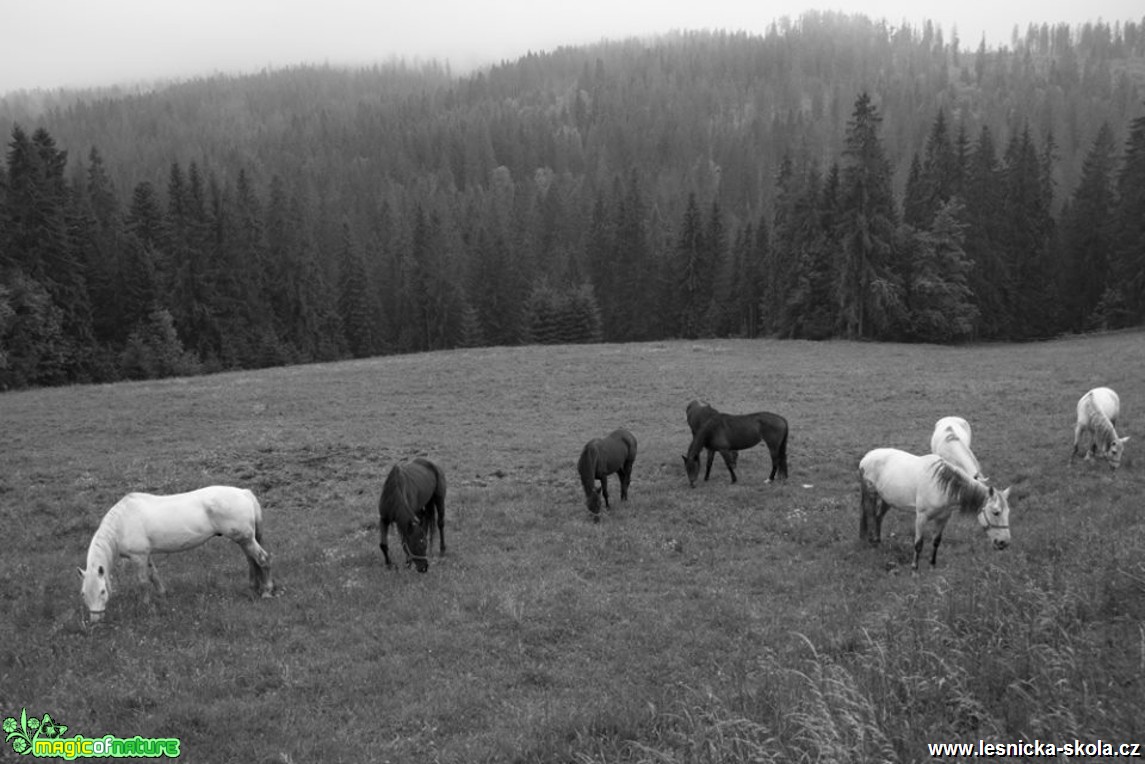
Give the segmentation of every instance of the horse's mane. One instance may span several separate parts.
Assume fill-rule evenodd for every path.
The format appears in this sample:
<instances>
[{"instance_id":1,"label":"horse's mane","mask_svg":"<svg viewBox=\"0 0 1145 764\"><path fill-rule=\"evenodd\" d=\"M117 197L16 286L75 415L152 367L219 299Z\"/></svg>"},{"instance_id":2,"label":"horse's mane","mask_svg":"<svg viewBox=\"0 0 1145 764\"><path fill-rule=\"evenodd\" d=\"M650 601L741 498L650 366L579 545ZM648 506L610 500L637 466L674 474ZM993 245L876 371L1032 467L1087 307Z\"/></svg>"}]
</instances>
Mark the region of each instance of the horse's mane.
<instances>
[{"instance_id":1,"label":"horse's mane","mask_svg":"<svg viewBox=\"0 0 1145 764\"><path fill-rule=\"evenodd\" d=\"M1085 411L1088 423L1095 433L1100 436L1101 446L1105 448L1118 438L1114 425L1095 403L1092 393L1087 393L1083 400L1083 407Z\"/></svg>"},{"instance_id":2,"label":"horse's mane","mask_svg":"<svg viewBox=\"0 0 1145 764\"><path fill-rule=\"evenodd\" d=\"M383 484L381 498L381 506L389 509L389 513L393 519L401 524L407 522L413 518L413 511L406 496L404 475L400 465L394 465ZM403 509L408 517L399 517L398 513Z\"/></svg>"},{"instance_id":3,"label":"horse's mane","mask_svg":"<svg viewBox=\"0 0 1145 764\"><path fill-rule=\"evenodd\" d=\"M107 569L105 573L109 576L118 551L118 539L121 517L125 510L127 497L123 498L107 511L92 537L87 554L87 567L104 560Z\"/></svg>"},{"instance_id":4,"label":"horse's mane","mask_svg":"<svg viewBox=\"0 0 1145 764\"><path fill-rule=\"evenodd\" d=\"M933 469L933 477L938 486L952 501L956 502L961 513L975 513L979 511L989 496L989 489L958 468L944 460L940 459L935 462Z\"/></svg>"}]
</instances>

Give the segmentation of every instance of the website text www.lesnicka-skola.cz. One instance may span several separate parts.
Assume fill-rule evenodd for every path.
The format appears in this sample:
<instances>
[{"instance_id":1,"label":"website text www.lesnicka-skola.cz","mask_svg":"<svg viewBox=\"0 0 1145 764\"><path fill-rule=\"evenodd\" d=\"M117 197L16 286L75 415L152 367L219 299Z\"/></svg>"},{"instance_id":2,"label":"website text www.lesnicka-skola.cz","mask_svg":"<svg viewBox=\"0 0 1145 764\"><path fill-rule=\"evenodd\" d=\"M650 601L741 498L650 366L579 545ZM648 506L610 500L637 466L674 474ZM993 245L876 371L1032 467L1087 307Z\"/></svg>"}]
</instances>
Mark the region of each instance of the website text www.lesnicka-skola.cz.
<instances>
[{"instance_id":1,"label":"website text www.lesnicka-skola.cz","mask_svg":"<svg viewBox=\"0 0 1145 764\"><path fill-rule=\"evenodd\" d=\"M998 743L981 740L971 743L931 743L927 745L930 758L979 757L983 758L1002 757L1062 757L1069 758L1076 757L1088 759L1094 757L1117 758L1145 758L1145 751L1140 743L1126 742L1122 743L1099 740L1087 742L1076 740L1055 743L1036 740Z\"/></svg>"}]
</instances>

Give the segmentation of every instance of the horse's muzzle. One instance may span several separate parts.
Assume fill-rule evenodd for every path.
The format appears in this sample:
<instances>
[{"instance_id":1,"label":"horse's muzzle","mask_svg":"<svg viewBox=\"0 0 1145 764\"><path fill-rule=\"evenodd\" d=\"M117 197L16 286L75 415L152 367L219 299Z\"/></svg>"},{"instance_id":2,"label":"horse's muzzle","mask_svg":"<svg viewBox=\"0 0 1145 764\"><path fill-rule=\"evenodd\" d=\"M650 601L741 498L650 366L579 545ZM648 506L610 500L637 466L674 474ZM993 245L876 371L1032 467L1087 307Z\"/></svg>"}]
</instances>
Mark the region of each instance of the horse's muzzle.
<instances>
[{"instance_id":1,"label":"horse's muzzle","mask_svg":"<svg viewBox=\"0 0 1145 764\"><path fill-rule=\"evenodd\" d=\"M1008 548L1010 544L1009 540L998 539L993 541L994 548L999 551L1004 550Z\"/></svg>"}]
</instances>

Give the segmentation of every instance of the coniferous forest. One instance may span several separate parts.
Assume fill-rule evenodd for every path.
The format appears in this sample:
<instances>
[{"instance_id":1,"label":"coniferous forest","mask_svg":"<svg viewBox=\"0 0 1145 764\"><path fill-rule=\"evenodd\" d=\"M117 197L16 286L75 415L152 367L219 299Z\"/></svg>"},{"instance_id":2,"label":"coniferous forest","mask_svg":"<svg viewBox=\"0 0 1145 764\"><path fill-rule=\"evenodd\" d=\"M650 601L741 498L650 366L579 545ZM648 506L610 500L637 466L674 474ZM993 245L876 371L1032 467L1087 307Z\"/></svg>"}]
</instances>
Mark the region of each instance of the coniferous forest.
<instances>
[{"instance_id":1,"label":"coniferous forest","mask_svg":"<svg viewBox=\"0 0 1145 764\"><path fill-rule=\"evenodd\" d=\"M776 24L765 36L707 31L559 49L457 76L444 66L394 64L350 71L317 66L188 81L143 89L11 94L0 101L0 124L11 130L0 175L0 388L141 378L479 345L744 336L952 342L1031 339L1145 323L1145 21L1031 27L1000 48L965 44L950 30L888 26L861 17L813 14Z\"/></svg>"}]
</instances>

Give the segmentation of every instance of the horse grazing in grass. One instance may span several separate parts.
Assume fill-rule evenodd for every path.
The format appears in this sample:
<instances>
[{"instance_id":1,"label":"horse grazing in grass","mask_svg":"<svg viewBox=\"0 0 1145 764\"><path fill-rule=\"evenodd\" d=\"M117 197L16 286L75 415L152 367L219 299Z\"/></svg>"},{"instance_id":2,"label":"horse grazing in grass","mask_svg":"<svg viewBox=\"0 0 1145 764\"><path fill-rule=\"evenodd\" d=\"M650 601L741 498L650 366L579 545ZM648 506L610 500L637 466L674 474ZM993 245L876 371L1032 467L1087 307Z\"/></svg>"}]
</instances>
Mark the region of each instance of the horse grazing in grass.
<instances>
[{"instance_id":1,"label":"horse grazing in grass","mask_svg":"<svg viewBox=\"0 0 1145 764\"><path fill-rule=\"evenodd\" d=\"M1083 434L1090 436L1090 444L1084 458L1091 459L1100 449L1100 454L1109 464L1112 470L1120 466L1125 444L1130 436L1119 437L1114 426L1120 412L1119 396L1110 388L1099 387L1090 390L1078 400L1073 450L1070 459L1071 464L1077 455Z\"/></svg>"},{"instance_id":2,"label":"horse grazing in grass","mask_svg":"<svg viewBox=\"0 0 1145 764\"><path fill-rule=\"evenodd\" d=\"M876 544L880 542L882 519L890 507L915 511L914 557L911 569L917 573L925 526L929 522L934 523L935 533L930 563L934 567L944 528L956 507L963 514L975 513L979 523L999 551L1010 545L1008 489L1000 491L981 483L937 455L918 456L893 448L878 448L867 453L860 462L861 503L860 536Z\"/></svg>"},{"instance_id":3,"label":"horse grazing in grass","mask_svg":"<svg viewBox=\"0 0 1145 764\"><path fill-rule=\"evenodd\" d=\"M428 571L428 551L427 538L432 541L435 517L439 538L439 554L444 555L446 548L444 537L445 500L447 487L443 471L428 459L416 458L411 463L393 466L384 483L378 505L380 524L380 547L387 567L392 566L387 543L390 523L396 524L401 538L407 566L413 564L420 573Z\"/></svg>"},{"instance_id":4,"label":"horse grazing in grass","mask_svg":"<svg viewBox=\"0 0 1145 764\"><path fill-rule=\"evenodd\" d=\"M262 546L262 517L260 503L251 491L230 486L212 486L177 495L128 494L107 511L90 542L85 569L79 570L82 580L81 593L92 623L100 622L112 591L111 572L117 559L124 556L136 563L140 582L146 586L148 579L161 596L166 592L152 558L152 554L184 551L199 546L212 537L223 536L238 544L248 558L250 583L256 593L268 598L275 592L269 565L270 555ZM145 601L150 602L150 589L145 589Z\"/></svg>"},{"instance_id":5,"label":"horse grazing in grass","mask_svg":"<svg viewBox=\"0 0 1145 764\"><path fill-rule=\"evenodd\" d=\"M980 482L987 482L988 478L982 475L979 462L971 450L971 431L969 423L963 417L943 417L937 421L931 440L931 452L941 457L949 463L959 468Z\"/></svg>"},{"instance_id":6,"label":"horse grazing in grass","mask_svg":"<svg viewBox=\"0 0 1145 764\"><path fill-rule=\"evenodd\" d=\"M738 415L713 412L694 434L687 452L683 458L690 485L693 489L699 472L699 456L702 449L709 450L704 480L709 479L715 453L720 453L730 474L732 483L737 482L735 467L738 461L736 452L756 445L762 441L767 444L771 457L772 467L767 482L774 480L777 474L784 479L788 476L787 456L788 422L781 416L767 412Z\"/></svg>"},{"instance_id":7,"label":"horse grazing in grass","mask_svg":"<svg viewBox=\"0 0 1145 764\"><path fill-rule=\"evenodd\" d=\"M637 454L637 440L627 429L619 428L605 437L591 440L582 449L577 466L588 508L595 522L599 521L601 496L603 496L605 507L609 507L607 476L613 473L618 473L621 491L621 500L627 500L633 465ZM595 481L599 481L600 487L595 487Z\"/></svg>"},{"instance_id":8,"label":"horse grazing in grass","mask_svg":"<svg viewBox=\"0 0 1145 764\"><path fill-rule=\"evenodd\" d=\"M691 400L686 407L686 420L694 438L699 430L715 415L719 413L713 406L698 400ZM731 451L732 466L737 464L739 452ZM709 460L714 459L714 450L708 449Z\"/></svg>"}]
</instances>

